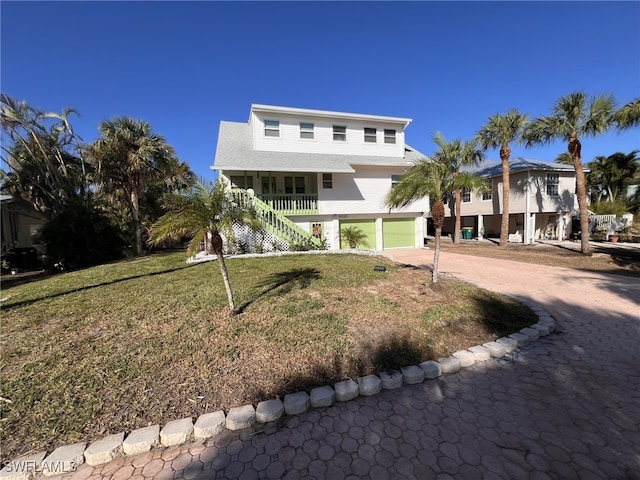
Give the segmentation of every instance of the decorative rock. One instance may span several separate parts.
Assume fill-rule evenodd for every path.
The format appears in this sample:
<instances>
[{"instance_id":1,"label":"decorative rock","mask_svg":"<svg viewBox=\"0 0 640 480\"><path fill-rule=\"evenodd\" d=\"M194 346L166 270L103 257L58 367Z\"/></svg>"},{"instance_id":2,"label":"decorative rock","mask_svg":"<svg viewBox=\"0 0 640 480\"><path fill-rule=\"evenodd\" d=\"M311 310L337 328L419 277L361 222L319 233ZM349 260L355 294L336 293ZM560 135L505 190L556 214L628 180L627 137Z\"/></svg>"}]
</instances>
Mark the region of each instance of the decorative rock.
<instances>
[{"instance_id":1,"label":"decorative rock","mask_svg":"<svg viewBox=\"0 0 640 480\"><path fill-rule=\"evenodd\" d=\"M244 406L231 408L227 415L225 424L227 429L232 430L238 430L250 427L255 421L256 417L255 408L251 405L246 405Z\"/></svg>"},{"instance_id":2,"label":"decorative rock","mask_svg":"<svg viewBox=\"0 0 640 480\"><path fill-rule=\"evenodd\" d=\"M35 475L37 471L41 471L42 462L46 455L46 450L32 455L23 456L9 462L5 466L0 472L0 479L5 480L31 480Z\"/></svg>"},{"instance_id":3,"label":"decorative rock","mask_svg":"<svg viewBox=\"0 0 640 480\"><path fill-rule=\"evenodd\" d=\"M273 399L258 403L256 410L256 422L264 423L276 421L282 417L284 413L284 406L283 402L279 399Z\"/></svg>"},{"instance_id":4,"label":"decorative rock","mask_svg":"<svg viewBox=\"0 0 640 480\"><path fill-rule=\"evenodd\" d=\"M374 395L378 393L382 390L382 382L380 378L375 375L369 375L358 378L357 382L359 386L359 394L365 396Z\"/></svg>"},{"instance_id":5,"label":"decorative rock","mask_svg":"<svg viewBox=\"0 0 640 480\"><path fill-rule=\"evenodd\" d=\"M549 331L550 333L556 330L556 325L555 321L551 320L543 320L541 318L537 324L540 324L545 325L549 327Z\"/></svg>"},{"instance_id":6,"label":"decorative rock","mask_svg":"<svg viewBox=\"0 0 640 480\"><path fill-rule=\"evenodd\" d=\"M495 358L499 358L505 355L506 351L505 345L497 342L498 341L494 341L483 344L483 348L484 347L489 351L491 356Z\"/></svg>"},{"instance_id":7,"label":"decorative rock","mask_svg":"<svg viewBox=\"0 0 640 480\"><path fill-rule=\"evenodd\" d=\"M122 433L110 435L91 444L84 452L84 456L86 463L92 466L99 465L110 462L112 460L122 451L124 436L124 432Z\"/></svg>"},{"instance_id":8,"label":"decorative rock","mask_svg":"<svg viewBox=\"0 0 640 480\"><path fill-rule=\"evenodd\" d=\"M403 384L403 376L401 372L397 371L393 371L391 372L382 372L379 374L382 384L382 389L395 389L400 388Z\"/></svg>"},{"instance_id":9,"label":"decorative rock","mask_svg":"<svg viewBox=\"0 0 640 480\"><path fill-rule=\"evenodd\" d=\"M538 330L533 328L527 328L520 329L520 333L524 334L528 336L531 342L538 340L540 336L540 334Z\"/></svg>"},{"instance_id":10,"label":"decorative rock","mask_svg":"<svg viewBox=\"0 0 640 480\"><path fill-rule=\"evenodd\" d=\"M455 357L444 357L437 360L440 364L442 369L442 374L454 373L460 370L461 364L459 360Z\"/></svg>"},{"instance_id":11,"label":"decorative rock","mask_svg":"<svg viewBox=\"0 0 640 480\"><path fill-rule=\"evenodd\" d=\"M158 444L159 429L159 425L155 425L143 428L132 431L123 443L123 450L126 455L135 455L149 451L154 446Z\"/></svg>"},{"instance_id":12,"label":"decorative rock","mask_svg":"<svg viewBox=\"0 0 640 480\"><path fill-rule=\"evenodd\" d=\"M224 412L221 410L215 412L207 413L200 416L197 420L194 426L194 437L197 439L204 439L212 437L222 432L225 428L226 421Z\"/></svg>"},{"instance_id":13,"label":"decorative rock","mask_svg":"<svg viewBox=\"0 0 640 480\"><path fill-rule=\"evenodd\" d=\"M512 352L514 350L518 347L518 343L515 339L508 337L502 337L495 341L505 348L505 352L508 353Z\"/></svg>"},{"instance_id":14,"label":"decorative rock","mask_svg":"<svg viewBox=\"0 0 640 480\"><path fill-rule=\"evenodd\" d=\"M451 355L456 358L460 361L460 366L464 368L465 367L469 367L475 363L474 355L469 351L465 350L461 350L456 352Z\"/></svg>"},{"instance_id":15,"label":"decorative rock","mask_svg":"<svg viewBox=\"0 0 640 480\"><path fill-rule=\"evenodd\" d=\"M425 378L430 379L436 378L442 375L442 368L441 364L435 361L430 360L424 362L419 365L421 369L425 372Z\"/></svg>"},{"instance_id":16,"label":"decorative rock","mask_svg":"<svg viewBox=\"0 0 640 480\"><path fill-rule=\"evenodd\" d=\"M475 362L480 362L488 360L491 358L491 354L489 350L485 347L481 346L474 346L468 349L473 355Z\"/></svg>"},{"instance_id":17,"label":"decorative rock","mask_svg":"<svg viewBox=\"0 0 640 480\"><path fill-rule=\"evenodd\" d=\"M284 397L284 407L286 415L295 415L303 413L310 408L310 399L309 395L305 392L297 392L295 393L289 394Z\"/></svg>"},{"instance_id":18,"label":"decorative rock","mask_svg":"<svg viewBox=\"0 0 640 480\"><path fill-rule=\"evenodd\" d=\"M167 446L172 446L184 443L191 437L193 430L193 422L191 417L168 422L163 428L160 433L160 440L162 445Z\"/></svg>"},{"instance_id":19,"label":"decorative rock","mask_svg":"<svg viewBox=\"0 0 640 480\"><path fill-rule=\"evenodd\" d=\"M42 473L46 476L53 476L76 471L77 467L85 462L83 455L86 445L84 442L71 445L63 446L56 449L47 457L41 463Z\"/></svg>"},{"instance_id":20,"label":"decorative rock","mask_svg":"<svg viewBox=\"0 0 640 480\"><path fill-rule=\"evenodd\" d=\"M340 382L336 383L334 386L337 401L348 401L353 399L357 397L359 393L359 387L357 383L350 379Z\"/></svg>"},{"instance_id":21,"label":"decorative rock","mask_svg":"<svg viewBox=\"0 0 640 480\"><path fill-rule=\"evenodd\" d=\"M311 406L315 408L322 407L326 407L330 406L334 403L336 398L336 394L334 390L329 386L323 386L311 390L310 395Z\"/></svg>"},{"instance_id":22,"label":"decorative rock","mask_svg":"<svg viewBox=\"0 0 640 480\"><path fill-rule=\"evenodd\" d=\"M411 366L402 367L401 372L403 376L404 383L409 384L417 384L423 382L425 377L425 373L423 369L416 365L409 365Z\"/></svg>"},{"instance_id":23,"label":"decorative rock","mask_svg":"<svg viewBox=\"0 0 640 480\"><path fill-rule=\"evenodd\" d=\"M540 336L545 336L549 334L550 332L550 327L548 324L540 323L540 322L531 326L532 329L534 329L538 330Z\"/></svg>"},{"instance_id":24,"label":"decorative rock","mask_svg":"<svg viewBox=\"0 0 640 480\"><path fill-rule=\"evenodd\" d=\"M521 333L517 332L508 336L513 339L517 342L517 347L522 347L527 345L532 342L531 341L530 337L528 335Z\"/></svg>"}]
</instances>

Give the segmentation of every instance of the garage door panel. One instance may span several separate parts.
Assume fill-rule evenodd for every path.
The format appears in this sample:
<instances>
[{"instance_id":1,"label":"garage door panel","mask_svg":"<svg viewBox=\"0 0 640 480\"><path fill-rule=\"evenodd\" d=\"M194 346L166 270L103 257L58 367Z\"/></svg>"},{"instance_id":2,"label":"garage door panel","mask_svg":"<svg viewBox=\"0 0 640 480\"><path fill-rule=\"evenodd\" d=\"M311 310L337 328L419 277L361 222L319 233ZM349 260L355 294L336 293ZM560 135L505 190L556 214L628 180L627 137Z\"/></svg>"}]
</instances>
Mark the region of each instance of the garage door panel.
<instances>
[{"instance_id":1,"label":"garage door panel","mask_svg":"<svg viewBox=\"0 0 640 480\"><path fill-rule=\"evenodd\" d=\"M340 232L344 228L354 226L362 230L365 235L368 246L359 245L357 248L361 250L377 249L376 240L376 234L375 219L364 219L362 220L344 220L340 221ZM340 241L340 249L348 249L349 245L345 243L341 236Z\"/></svg>"},{"instance_id":2,"label":"garage door panel","mask_svg":"<svg viewBox=\"0 0 640 480\"><path fill-rule=\"evenodd\" d=\"M412 218L399 218L397 219L383 219L383 236L384 248L415 247L415 220Z\"/></svg>"}]
</instances>

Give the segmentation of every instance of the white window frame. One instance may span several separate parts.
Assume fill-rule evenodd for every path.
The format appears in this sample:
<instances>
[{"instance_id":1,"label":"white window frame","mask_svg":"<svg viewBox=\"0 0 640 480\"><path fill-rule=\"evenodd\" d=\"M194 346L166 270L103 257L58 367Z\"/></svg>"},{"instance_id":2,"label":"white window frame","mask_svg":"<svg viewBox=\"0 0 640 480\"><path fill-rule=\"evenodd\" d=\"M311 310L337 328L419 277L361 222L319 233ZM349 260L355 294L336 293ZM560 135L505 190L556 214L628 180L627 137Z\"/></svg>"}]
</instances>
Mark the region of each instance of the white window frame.
<instances>
[{"instance_id":1,"label":"white window frame","mask_svg":"<svg viewBox=\"0 0 640 480\"><path fill-rule=\"evenodd\" d=\"M333 125L333 140L342 142L347 140L347 127L343 125Z\"/></svg>"},{"instance_id":2,"label":"white window frame","mask_svg":"<svg viewBox=\"0 0 640 480\"><path fill-rule=\"evenodd\" d=\"M472 202L472 191L469 189L463 188L461 194L461 199L462 203L467 204Z\"/></svg>"},{"instance_id":3,"label":"white window frame","mask_svg":"<svg viewBox=\"0 0 640 480\"><path fill-rule=\"evenodd\" d=\"M364 142L367 143L377 143L377 129L372 127L364 127Z\"/></svg>"},{"instance_id":4,"label":"white window frame","mask_svg":"<svg viewBox=\"0 0 640 480\"><path fill-rule=\"evenodd\" d=\"M322 188L325 189L332 189L333 187L333 178L331 173L323 173L322 176Z\"/></svg>"},{"instance_id":5,"label":"white window frame","mask_svg":"<svg viewBox=\"0 0 640 480\"><path fill-rule=\"evenodd\" d=\"M482 192L482 201L491 201L492 199L493 192L494 186L494 182L492 178L490 181L490 189L486 191Z\"/></svg>"},{"instance_id":6,"label":"white window frame","mask_svg":"<svg viewBox=\"0 0 640 480\"><path fill-rule=\"evenodd\" d=\"M395 129L384 129L384 143L387 144L396 144L396 133L397 133Z\"/></svg>"},{"instance_id":7,"label":"white window frame","mask_svg":"<svg viewBox=\"0 0 640 480\"><path fill-rule=\"evenodd\" d=\"M557 173L546 173L546 186L545 191L548 196L559 196L559 191L560 175Z\"/></svg>"},{"instance_id":8,"label":"white window frame","mask_svg":"<svg viewBox=\"0 0 640 480\"><path fill-rule=\"evenodd\" d=\"M311 140L315 139L315 127L313 123L300 122L300 138L302 139L306 139Z\"/></svg>"},{"instance_id":9,"label":"white window frame","mask_svg":"<svg viewBox=\"0 0 640 480\"><path fill-rule=\"evenodd\" d=\"M280 138L280 122L277 120L264 120L264 136L272 138Z\"/></svg>"}]
</instances>

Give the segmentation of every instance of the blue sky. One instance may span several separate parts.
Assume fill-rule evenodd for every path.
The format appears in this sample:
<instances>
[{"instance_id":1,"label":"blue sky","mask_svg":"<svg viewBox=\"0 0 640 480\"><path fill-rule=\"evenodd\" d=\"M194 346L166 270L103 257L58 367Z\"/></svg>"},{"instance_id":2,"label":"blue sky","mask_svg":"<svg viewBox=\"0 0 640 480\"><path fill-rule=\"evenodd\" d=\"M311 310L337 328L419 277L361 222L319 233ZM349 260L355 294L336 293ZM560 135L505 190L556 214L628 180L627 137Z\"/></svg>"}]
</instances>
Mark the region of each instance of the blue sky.
<instances>
[{"instance_id":1,"label":"blue sky","mask_svg":"<svg viewBox=\"0 0 640 480\"><path fill-rule=\"evenodd\" d=\"M407 143L428 155L434 151L431 135L440 130L447 139L472 137L490 115L516 107L534 117L548 114L557 98L580 89L589 94L612 93L620 105L640 96L640 2L453 2L6 2L1 1L1 91L49 112L74 106L82 116L73 118L74 129L89 143L97 137L99 121L123 115L146 120L175 147L179 156L198 174L210 178L220 120L247 121L251 103L406 117L414 119L406 133ZM588 162L596 156L640 149L640 135L637 130L583 141L583 160ZM512 155L550 161L567 148L561 141L549 147L532 149L514 146ZM497 151L488 151L489 159L498 159Z\"/></svg>"}]
</instances>

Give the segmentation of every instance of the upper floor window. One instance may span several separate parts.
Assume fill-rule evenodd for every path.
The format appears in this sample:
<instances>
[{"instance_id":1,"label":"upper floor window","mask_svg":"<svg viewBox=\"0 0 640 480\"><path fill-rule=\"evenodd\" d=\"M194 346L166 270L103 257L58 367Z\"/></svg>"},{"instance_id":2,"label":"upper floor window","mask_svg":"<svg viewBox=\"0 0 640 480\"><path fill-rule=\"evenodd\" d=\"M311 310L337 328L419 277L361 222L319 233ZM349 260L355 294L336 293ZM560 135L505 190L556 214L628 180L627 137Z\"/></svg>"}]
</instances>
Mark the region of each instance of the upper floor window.
<instances>
[{"instance_id":1,"label":"upper floor window","mask_svg":"<svg viewBox=\"0 0 640 480\"><path fill-rule=\"evenodd\" d=\"M336 141L346 141L346 126L338 126L334 125L333 128L333 140Z\"/></svg>"},{"instance_id":2,"label":"upper floor window","mask_svg":"<svg viewBox=\"0 0 640 480\"><path fill-rule=\"evenodd\" d=\"M384 129L384 143L387 144L395 144L396 142L396 130L392 129Z\"/></svg>"},{"instance_id":3,"label":"upper floor window","mask_svg":"<svg viewBox=\"0 0 640 480\"><path fill-rule=\"evenodd\" d=\"M285 194L305 194L305 181L304 177L300 176L295 177L291 176L286 176L288 177L284 177L285 189Z\"/></svg>"},{"instance_id":4,"label":"upper floor window","mask_svg":"<svg viewBox=\"0 0 640 480\"><path fill-rule=\"evenodd\" d=\"M230 178L233 188L253 189L253 176L245 176L239 175L241 176L231 176Z\"/></svg>"},{"instance_id":5,"label":"upper floor window","mask_svg":"<svg viewBox=\"0 0 640 480\"><path fill-rule=\"evenodd\" d=\"M470 203L471 201L471 190L466 188L462 190L462 203Z\"/></svg>"},{"instance_id":6,"label":"upper floor window","mask_svg":"<svg viewBox=\"0 0 640 480\"><path fill-rule=\"evenodd\" d=\"M491 180L487 190L482 192L482 200L485 201L492 200L493 186L493 180Z\"/></svg>"},{"instance_id":7,"label":"upper floor window","mask_svg":"<svg viewBox=\"0 0 640 480\"><path fill-rule=\"evenodd\" d=\"M279 121L273 120L265 120L264 125L264 135L267 137L280 137L279 132L280 134L279 127Z\"/></svg>"},{"instance_id":8,"label":"upper floor window","mask_svg":"<svg viewBox=\"0 0 640 480\"><path fill-rule=\"evenodd\" d=\"M332 181L332 174L330 173L323 173L322 176L322 188L325 189L332 189L333 182Z\"/></svg>"},{"instance_id":9,"label":"upper floor window","mask_svg":"<svg viewBox=\"0 0 640 480\"><path fill-rule=\"evenodd\" d=\"M392 189L397 183L398 185L399 180L401 175L393 174L395 175L391 175L391 183Z\"/></svg>"},{"instance_id":10,"label":"upper floor window","mask_svg":"<svg viewBox=\"0 0 640 480\"><path fill-rule=\"evenodd\" d=\"M312 123L300 123L300 138L303 139L314 139L314 124Z\"/></svg>"},{"instance_id":11,"label":"upper floor window","mask_svg":"<svg viewBox=\"0 0 640 480\"><path fill-rule=\"evenodd\" d=\"M548 173L546 176L546 191L547 195L554 196L559 195L559 174Z\"/></svg>"},{"instance_id":12,"label":"upper floor window","mask_svg":"<svg viewBox=\"0 0 640 480\"><path fill-rule=\"evenodd\" d=\"M364 141L370 143L376 143L377 140L376 135L376 130L375 128L371 128L365 127L364 130Z\"/></svg>"}]
</instances>

